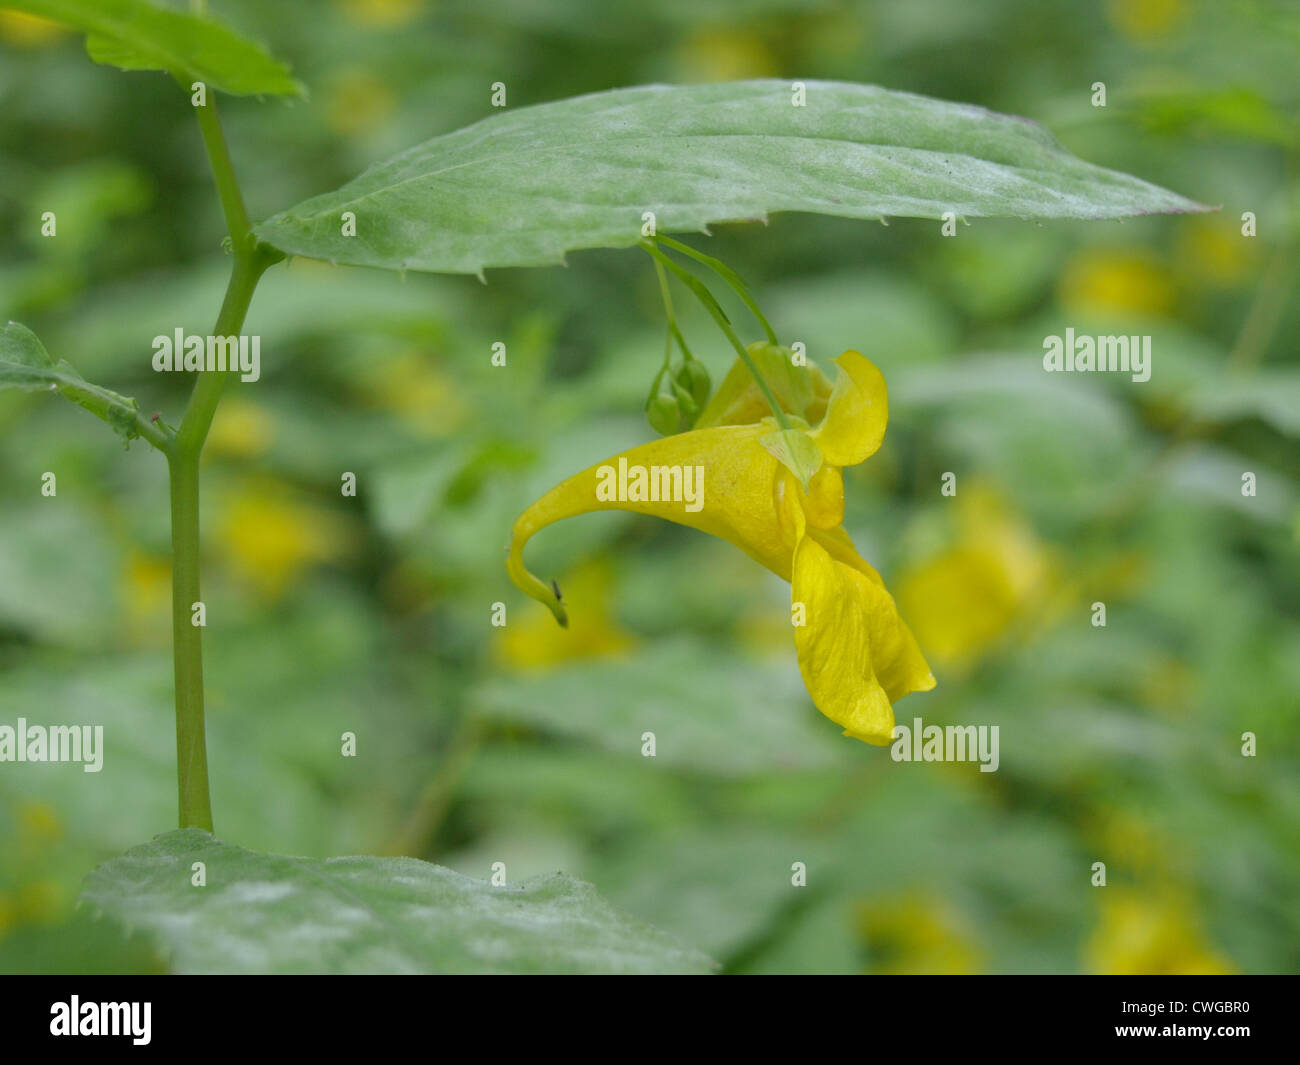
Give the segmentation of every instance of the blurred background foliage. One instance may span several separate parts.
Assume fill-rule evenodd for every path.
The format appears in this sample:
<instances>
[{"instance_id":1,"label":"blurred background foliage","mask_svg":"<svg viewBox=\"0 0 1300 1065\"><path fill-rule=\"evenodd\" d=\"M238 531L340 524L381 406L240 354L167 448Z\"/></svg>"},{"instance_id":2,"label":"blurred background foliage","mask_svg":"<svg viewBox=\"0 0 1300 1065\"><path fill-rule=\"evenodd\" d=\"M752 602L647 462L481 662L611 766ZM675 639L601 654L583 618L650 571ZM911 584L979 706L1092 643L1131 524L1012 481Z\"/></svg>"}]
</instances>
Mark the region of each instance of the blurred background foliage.
<instances>
[{"instance_id":1,"label":"blurred background foliage","mask_svg":"<svg viewBox=\"0 0 1300 1065\"><path fill-rule=\"evenodd\" d=\"M651 436L639 409L662 354L663 322L650 261L636 252L573 254L566 268L459 277L397 276L296 261L267 275L245 328L262 336L263 380L230 388L208 447L204 501L210 751L217 834L246 847L307 855L407 852L483 878L502 860L512 881L559 869L590 880L613 901L745 972L1244 972L1300 970L1300 637L1297 302L1300 15L1286 2L947 0L669 0L596 8L576 0L332 0L310 5L221 0L214 11L292 62L310 102L223 100L227 134L254 218L336 186L382 156L486 116L491 82L505 81L511 107L637 83L815 76L878 83L1037 118L1084 159L1131 172L1223 210L1200 216L1049 225L980 220L946 240L929 220L870 224L792 215L689 239L743 273L780 333L822 361L857 346L886 372L893 411L883 451L847 476L848 525L864 555L880 567L936 669L940 687L897 705L900 722L999 724L1001 768L905 763L845 738L813 709L799 680L789 629L788 587L718 540L630 514L591 515L546 532L531 551L537 572L559 577L574 621L567 633L508 583L502 557L513 518L550 483ZM103 723L107 757L97 777L73 765L0 765L0 970L156 969L150 946L73 906L81 877L96 863L175 825L167 499L164 463L139 441L126 454L102 425L54 397L0 396L0 722ZM225 284L221 218L187 100L166 78L93 66L72 34L0 11L0 315L25 322L83 373L177 422L188 384L150 371L154 334L209 331ZM1041 339L1065 328L1153 335L1153 376L1043 374ZM719 381L731 361L723 338L681 298L686 334ZM57 211L58 239L38 235L44 210ZM341 472L358 474L358 498L340 497ZM357 733L358 757L340 758L342 732ZM944 471L958 473L957 498L939 496ZM57 472L58 497L40 496L42 472ZM643 731L657 733L657 758L640 756ZM508 367L489 365L493 342L507 343ZM808 887L790 887L794 861L807 863ZM1090 886L1094 861L1107 863L1108 887ZM1258 236L1241 236L1241 212L1257 214ZM1107 603L1108 626L1089 624L1094 601ZM1242 497L1241 472L1257 474L1258 495ZM508 604L508 626L489 624L494 602ZM1258 735L1258 756L1241 756L1244 731Z\"/></svg>"}]
</instances>

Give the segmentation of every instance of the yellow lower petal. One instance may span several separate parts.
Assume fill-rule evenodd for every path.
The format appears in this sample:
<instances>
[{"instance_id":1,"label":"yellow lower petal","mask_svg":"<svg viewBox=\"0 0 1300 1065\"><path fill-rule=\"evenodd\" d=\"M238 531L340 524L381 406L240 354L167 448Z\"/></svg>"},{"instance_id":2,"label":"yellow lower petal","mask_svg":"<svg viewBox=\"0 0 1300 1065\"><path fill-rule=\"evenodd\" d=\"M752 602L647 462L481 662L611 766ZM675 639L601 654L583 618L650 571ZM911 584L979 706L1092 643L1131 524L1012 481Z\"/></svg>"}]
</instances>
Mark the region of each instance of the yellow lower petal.
<instances>
[{"instance_id":1,"label":"yellow lower petal","mask_svg":"<svg viewBox=\"0 0 1300 1065\"><path fill-rule=\"evenodd\" d=\"M845 728L845 734L879 746L891 742L894 725L892 702L911 692L934 688L935 679L885 587L858 568L835 559L815 531L801 538L795 551L792 576L792 602L804 604L804 624L795 627L795 645L804 682L819 711Z\"/></svg>"}]
</instances>

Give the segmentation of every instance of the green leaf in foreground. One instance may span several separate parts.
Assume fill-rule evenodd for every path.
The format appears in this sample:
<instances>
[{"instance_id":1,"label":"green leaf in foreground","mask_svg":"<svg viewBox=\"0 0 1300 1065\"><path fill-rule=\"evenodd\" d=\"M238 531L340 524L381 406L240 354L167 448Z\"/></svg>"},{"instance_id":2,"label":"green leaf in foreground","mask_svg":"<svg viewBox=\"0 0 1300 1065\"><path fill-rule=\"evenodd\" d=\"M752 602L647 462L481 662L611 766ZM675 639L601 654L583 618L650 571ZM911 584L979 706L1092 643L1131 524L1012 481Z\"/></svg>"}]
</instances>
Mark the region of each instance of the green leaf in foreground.
<instances>
[{"instance_id":1,"label":"green leaf in foreground","mask_svg":"<svg viewBox=\"0 0 1300 1065\"><path fill-rule=\"evenodd\" d=\"M143 0L5 0L0 5L59 22L85 33L87 52L94 61L128 70L166 70L189 83L196 80L233 95L304 95L303 86L292 77L287 67L257 45L211 19L180 11L169 10Z\"/></svg>"},{"instance_id":2,"label":"green leaf in foreground","mask_svg":"<svg viewBox=\"0 0 1300 1065\"><path fill-rule=\"evenodd\" d=\"M54 363L36 335L19 323L10 322L0 328L0 389L15 388L29 391L44 390L57 390L70 400L105 421L127 442L146 433L153 439L157 430L150 430L140 421L138 403L134 400L88 382L65 360Z\"/></svg>"},{"instance_id":3,"label":"green leaf in foreground","mask_svg":"<svg viewBox=\"0 0 1300 1065\"><path fill-rule=\"evenodd\" d=\"M560 262L569 249L630 246L642 238L643 212L654 211L658 233L706 231L710 223L764 219L775 211L802 211L865 219L899 216L938 218L948 210L960 217L1099 218L1206 210L1200 205L1133 177L1085 163L1063 149L1044 128L1028 120L868 85L807 81L805 106L793 106L790 82L764 80L695 86L648 86L601 93L497 114L462 130L434 138L372 167L342 188L308 200L258 225L258 236L288 253L356 265L466 273L493 267L545 265ZM342 212L356 214L356 236L341 235Z\"/></svg>"},{"instance_id":4,"label":"green leaf in foreground","mask_svg":"<svg viewBox=\"0 0 1300 1065\"><path fill-rule=\"evenodd\" d=\"M188 829L165 834L99 866L87 879L82 898L126 924L152 933L177 973L708 973L715 967L707 957L614 910L591 886L559 874L501 888L416 859L363 857L312 859L260 854L222 842L202 830ZM191 886L193 862L205 863L206 887Z\"/></svg>"}]
</instances>

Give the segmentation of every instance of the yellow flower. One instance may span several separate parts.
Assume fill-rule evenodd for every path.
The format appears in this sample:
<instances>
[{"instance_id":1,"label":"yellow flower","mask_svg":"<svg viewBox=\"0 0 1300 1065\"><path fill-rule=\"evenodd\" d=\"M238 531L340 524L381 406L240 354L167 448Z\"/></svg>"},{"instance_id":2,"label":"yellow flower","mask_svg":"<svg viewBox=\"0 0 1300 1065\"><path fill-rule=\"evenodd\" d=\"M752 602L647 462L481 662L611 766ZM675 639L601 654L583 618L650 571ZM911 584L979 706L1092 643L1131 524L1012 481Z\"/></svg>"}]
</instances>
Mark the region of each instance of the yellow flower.
<instances>
[{"instance_id":1,"label":"yellow flower","mask_svg":"<svg viewBox=\"0 0 1300 1065\"><path fill-rule=\"evenodd\" d=\"M70 32L67 28L51 20L19 12L6 10L0 12L0 39L7 44L22 48L37 48L58 40Z\"/></svg>"},{"instance_id":2,"label":"yellow flower","mask_svg":"<svg viewBox=\"0 0 1300 1065\"><path fill-rule=\"evenodd\" d=\"M1134 41L1143 43L1155 40L1172 32L1183 20L1186 14L1185 0L1111 0L1107 6L1110 20L1124 36Z\"/></svg>"},{"instance_id":3,"label":"yellow flower","mask_svg":"<svg viewBox=\"0 0 1300 1065\"><path fill-rule=\"evenodd\" d=\"M47 803L39 800L20 800L17 810L17 818L23 837L43 842L56 841L63 837L64 828L55 809Z\"/></svg>"},{"instance_id":4,"label":"yellow flower","mask_svg":"<svg viewBox=\"0 0 1300 1065\"><path fill-rule=\"evenodd\" d=\"M293 497L285 485L270 483L249 486L223 501L216 541L235 571L268 601L275 601L294 585L312 564L336 560L348 550L349 538L346 528L338 516L322 507Z\"/></svg>"},{"instance_id":5,"label":"yellow flower","mask_svg":"<svg viewBox=\"0 0 1300 1065\"><path fill-rule=\"evenodd\" d=\"M898 599L927 648L940 664L965 673L1041 601L1051 585L1051 561L1033 534L990 488L978 483L967 487L957 499L955 522L958 530L951 547L907 568L900 575Z\"/></svg>"},{"instance_id":6,"label":"yellow flower","mask_svg":"<svg viewBox=\"0 0 1300 1065\"><path fill-rule=\"evenodd\" d=\"M1258 267L1258 246L1255 241L1242 236L1237 228L1238 222L1219 220L1209 221L1198 217L1179 228L1177 259L1181 274L1190 285L1230 288L1248 280L1247 275Z\"/></svg>"},{"instance_id":7,"label":"yellow flower","mask_svg":"<svg viewBox=\"0 0 1300 1065\"><path fill-rule=\"evenodd\" d=\"M409 25L423 12L424 6L423 0L340 0L340 5L347 20L361 26L385 29Z\"/></svg>"},{"instance_id":8,"label":"yellow flower","mask_svg":"<svg viewBox=\"0 0 1300 1065\"><path fill-rule=\"evenodd\" d=\"M1167 315L1174 305L1175 291L1169 273L1140 252L1123 249L1087 249L1074 256L1067 265L1059 287L1059 297L1062 305L1072 312L1097 315L1116 314Z\"/></svg>"},{"instance_id":9,"label":"yellow flower","mask_svg":"<svg viewBox=\"0 0 1300 1065\"><path fill-rule=\"evenodd\" d=\"M128 548L121 580L124 601L123 628L128 642L134 646L157 646L165 644L170 637L171 584L172 571L171 562L167 556L147 554L135 548Z\"/></svg>"},{"instance_id":10,"label":"yellow flower","mask_svg":"<svg viewBox=\"0 0 1300 1065\"><path fill-rule=\"evenodd\" d=\"M1205 939L1189 903L1179 893L1166 889L1150 893L1117 887L1106 887L1101 900L1101 920L1085 946L1085 960L1090 971L1105 975L1218 975L1236 972L1232 962L1217 952Z\"/></svg>"},{"instance_id":11,"label":"yellow flower","mask_svg":"<svg viewBox=\"0 0 1300 1065\"><path fill-rule=\"evenodd\" d=\"M212 425L204 453L241 459L258 458L269 449L275 438L276 426L274 418L260 405L234 394L224 402Z\"/></svg>"},{"instance_id":12,"label":"yellow flower","mask_svg":"<svg viewBox=\"0 0 1300 1065\"><path fill-rule=\"evenodd\" d=\"M512 580L567 625L567 612L554 590L525 569L522 558L523 547L537 531L561 519L597 510L618 509L658 516L723 538L792 584L792 619L801 674L818 710L845 728L844 734L881 746L891 741L894 722L892 702L911 692L932 689L936 681L878 573L859 556L842 525L844 502L841 468L861 463L880 447L887 421L887 390L879 370L857 351L848 351L837 359L838 378L819 425L811 430L800 416L821 405L814 386L805 391L809 403L790 413L798 427L782 433L773 417L742 424L710 424L717 413L710 403L696 429L642 445L591 467L553 488L523 513L514 525L507 565ZM729 387L739 378L734 367L719 394L741 391Z\"/></svg>"},{"instance_id":13,"label":"yellow flower","mask_svg":"<svg viewBox=\"0 0 1300 1065\"><path fill-rule=\"evenodd\" d=\"M733 25L725 28L697 30L680 45L677 58L688 80L727 81L775 76L779 71L779 64L760 36L751 31L737 30Z\"/></svg>"},{"instance_id":14,"label":"yellow flower","mask_svg":"<svg viewBox=\"0 0 1300 1065\"><path fill-rule=\"evenodd\" d=\"M860 937L864 940L871 957L870 972L881 975L965 975L980 972L984 956L977 944L966 932L961 921L943 899L915 892L904 895L877 898L857 906L856 923Z\"/></svg>"},{"instance_id":15,"label":"yellow flower","mask_svg":"<svg viewBox=\"0 0 1300 1065\"><path fill-rule=\"evenodd\" d=\"M608 561L598 560L582 564L560 583L566 599L585 608L567 633L551 624L544 614L518 622L513 622L502 628L494 652L498 660L517 669L543 668L571 661L618 655L633 646L634 640L622 627L609 609L612 574Z\"/></svg>"},{"instance_id":16,"label":"yellow flower","mask_svg":"<svg viewBox=\"0 0 1300 1065\"><path fill-rule=\"evenodd\" d=\"M439 438L449 436L468 421L469 409L454 380L437 366L429 363L417 350L409 350L372 368L362 386L363 395L370 402L396 414L411 431L424 437Z\"/></svg>"},{"instance_id":17,"label":"yellow flower","mask_svg":"<svg viewBox=\"0 0 1300 1065\"><path fill-rule=\"evenodd\" d=\"M329 125L336 132L345 136L360 134L384 126L398 105L397 95L388 84L370 72L360 69L342 71L328 88L325 111Z\"/></svg>"},{"instance_id":18,"label":"yellow flower","mask_svg":"<svg viewBox=\"0 0 1300 1065\"><path fill-rule=\"evenodd\" d=\"M49 925L57 921L65 907L65 890L59 882L51 878L42 878L23 885L18 891L15 898L17 915L22 922L39 925Z\"/></svg>"}]
</instances>

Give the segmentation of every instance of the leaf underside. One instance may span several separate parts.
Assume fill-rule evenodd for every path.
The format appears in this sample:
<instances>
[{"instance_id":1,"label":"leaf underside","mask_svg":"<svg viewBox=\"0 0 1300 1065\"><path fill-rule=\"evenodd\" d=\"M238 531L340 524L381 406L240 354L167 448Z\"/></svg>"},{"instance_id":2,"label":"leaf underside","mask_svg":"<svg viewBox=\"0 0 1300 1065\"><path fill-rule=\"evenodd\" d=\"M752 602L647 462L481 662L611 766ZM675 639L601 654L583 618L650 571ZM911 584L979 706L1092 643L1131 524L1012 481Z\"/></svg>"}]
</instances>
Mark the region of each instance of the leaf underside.
<instances>
[{"instance_id":1,"label":"leaf underside","mask_svg":"<svg viewBox=\"0 0 1300 1065\"><path fill-rule=\"evenodd\" d=\"M669 936L615 911L591 886L558 873L504 888L411 858L343 857L320 860L258 853L227 844L200 830L188 829L165 834L99 866L87 879L82 898L130 927L151 932L170 959L172 971L186 973L708 973L715 967L706 956L675 943ZM194 862L203 862L206 886L192 886Z\"/></svg>"},{"instance_id":2,"label":"leaf underside","mask_svg":"<svg viewBox=\"0 0 1300 1065\"><path fill-rule=\"evenodd\" d=\"M705 232L711 223L763 220L776 211L803 211L863 219L940 216L1099 219L1208 209L1137 178L1086 163L1062 149L1042 126L1024 119L868 85L807 81L805 107L793 106L790 82L763 80L695 86L647 86L602 93L505 112L416 146L371 168L341 188L308 200L256 226L259 237L288 253L346 264L474 274L487 267L554 265L571 249L630 246L642 238L643 212L654 212L657 232ZM356 213L356 236L342 236L344 211Z\"/></svg>"}]
</instances>

